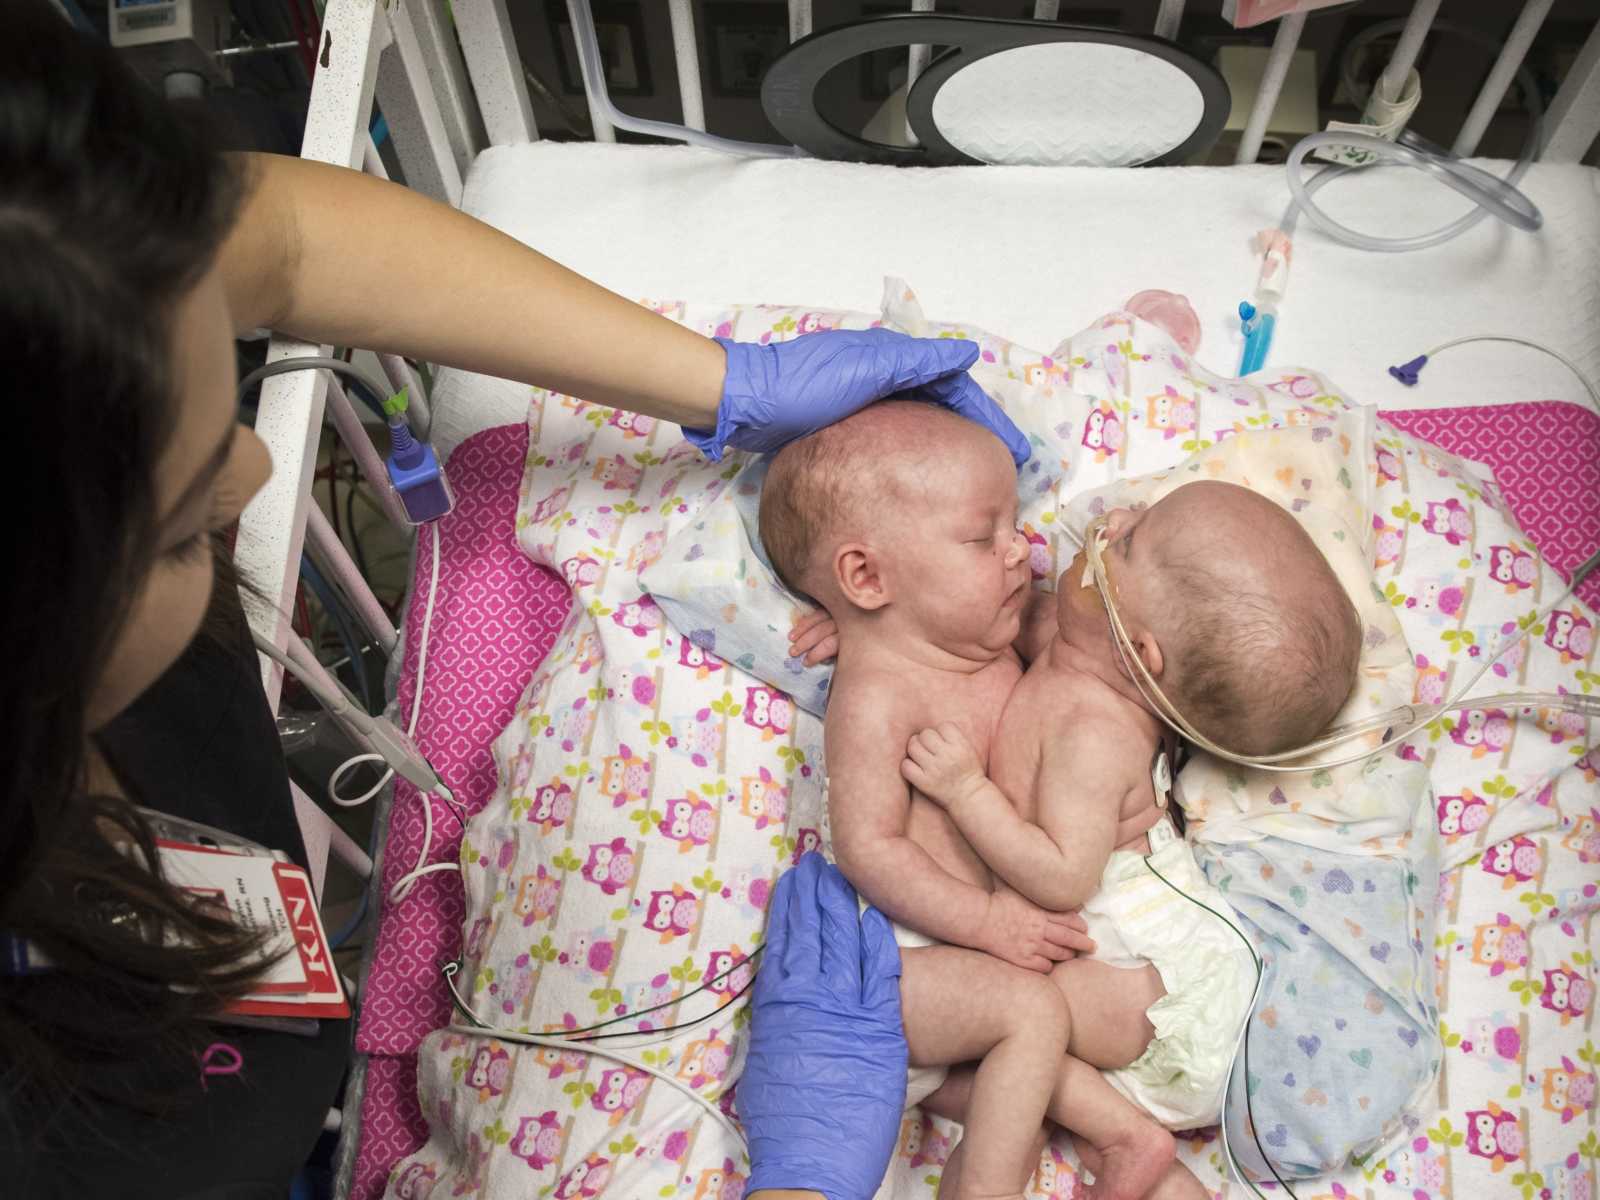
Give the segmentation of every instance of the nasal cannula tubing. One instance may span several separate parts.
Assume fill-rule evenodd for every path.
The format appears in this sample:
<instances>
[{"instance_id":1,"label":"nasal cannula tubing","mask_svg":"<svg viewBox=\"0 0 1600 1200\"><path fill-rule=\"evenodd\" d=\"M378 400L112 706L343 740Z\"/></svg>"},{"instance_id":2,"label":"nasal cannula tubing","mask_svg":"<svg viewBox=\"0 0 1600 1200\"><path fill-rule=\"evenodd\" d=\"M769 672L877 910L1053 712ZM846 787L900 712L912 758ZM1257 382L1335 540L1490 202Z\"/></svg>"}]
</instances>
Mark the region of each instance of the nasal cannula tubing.
<instances>
[{"instance_id":1,"label":"nasal cannula tubing","mask_svg":"<svg viewBox=\"0 0 1600 1200\"><path fill-rule=\"evenodd\" d=\"M1236 764L1279 773L1298 773L1330 769L1360 762L1401 743L1444 714L1455 710L1503 705L1516 709L1558 708L1600 718L1600 697L1576 693L1505 693L1467 699L1466 694L1505 652L1528 635L1529 630L1568 598L1587 575L1600 565L1600 550L1573 572L1571 582L1558 596L1487 655L1477 671L1444 702L1424 708L1409 704L1332 730L1323 737L1302 747L1267 755L1242 755L1218 746L1187 721L1161 689L1136 652L1118 613L1102 558L1106 516L1091 521L1081 544L1086 556L1085 569L1101 594L1114 641L1129 675L1155 713L1182 736L1213 755ZM1377 745L1336 760L1301 763L1285 762L1332 748L1357 737L1407 722L1400 731L1385 738Z\"/></svg>"}]
</instances>

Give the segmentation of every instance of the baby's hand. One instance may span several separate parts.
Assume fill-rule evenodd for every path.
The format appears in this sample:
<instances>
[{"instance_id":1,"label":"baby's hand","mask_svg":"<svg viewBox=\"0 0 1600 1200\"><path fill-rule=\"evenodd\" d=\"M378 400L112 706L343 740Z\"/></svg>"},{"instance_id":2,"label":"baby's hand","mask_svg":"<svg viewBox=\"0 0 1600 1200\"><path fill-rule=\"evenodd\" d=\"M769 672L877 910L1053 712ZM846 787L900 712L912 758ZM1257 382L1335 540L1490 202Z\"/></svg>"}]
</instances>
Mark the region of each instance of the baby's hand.
<instances>
[{"instance_id":1,"label":"baby's hand","mask_svg":"<svg viewBox=\"0 0 1600 1200\"><path fill-rule=\"evenodd\" d=\"M996 957L1025 969L1047 974L1055 963L1072 959L1076 954L1092 952L1095 944L1086 934L1087 924L1077 913L1054 913L1039 908L1014 891L1002 888L990 896L985 924L986 945L981 948Z\"/></svg>"},{"instance_id":2,"label":"baby's hand","mask_svg":"<svg viewBox=\"0 0 1600 1200\"><path fill-rule=\"evenodd\" d=\"M980 789L988 781L974 748L955 724L946 721L935 728L923 729L911 737L901 769L902 776L923 795L948 810L963 802Z\"/></svg>"},{"instance_id":3,"label":"baby's hand","mask_svg":"<svg viewBox=\"0 0 1600 1200\"><path fill-rule=\"evenodd\" d=\"M789 648L791 657L803 658L806 667L815 666L836 656L838 648L838 632L837 625L826 610L819 608L796 618L789 635Z\"/></svg>"}]
</instances>

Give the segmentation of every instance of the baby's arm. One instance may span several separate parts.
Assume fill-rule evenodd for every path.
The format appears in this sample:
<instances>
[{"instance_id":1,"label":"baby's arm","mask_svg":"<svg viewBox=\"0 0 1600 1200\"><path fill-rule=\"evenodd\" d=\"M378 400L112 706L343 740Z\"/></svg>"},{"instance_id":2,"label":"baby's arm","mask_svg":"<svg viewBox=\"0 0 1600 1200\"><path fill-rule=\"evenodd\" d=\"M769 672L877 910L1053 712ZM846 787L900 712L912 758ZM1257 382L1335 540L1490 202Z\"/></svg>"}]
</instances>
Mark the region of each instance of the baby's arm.
<instances>
[{"instance_id":1,"label":"baby's arm","mask_svg":"<svg viewBox=\"0 0 1600 1200\"><path fill-rule=\"evenodd\" d=\"M1097 734L1093 724L1077 726L1072 741L1078 746L1104 747L1104 753L1063 754L1060 742L1043 746L1035 790L1039 799L1040 825L1023 820L1010 800L984 773L973 748L957 727L949 723L919 732L909 742L901 773L917 789L944 808L980 857L1004 881L1034 903L1051 910L1076 909L1098 890L1107 859L1116 843L1120 802L1127 789L1112 733Z\"/></svg>"},{"instance_id":2,"label":"baby's arm","mask_svg":"<svg viewBox=\"0 0 1600 1200\"><path fill-rule=\"evenodd\" d=\"M952 876L906 834L911 797L896 768L895 749L899 738L888 711L893 707L886 697L854 690L851 695L837 694L831 698L827 727L828 797L833 851L838 867L866 900L900 924L945 943L984 951L1023 968L1044 972L1083 945L1081 919L1062 913L1046 912L1014 893L993 894Z\"/></svg>"}]
</instances>

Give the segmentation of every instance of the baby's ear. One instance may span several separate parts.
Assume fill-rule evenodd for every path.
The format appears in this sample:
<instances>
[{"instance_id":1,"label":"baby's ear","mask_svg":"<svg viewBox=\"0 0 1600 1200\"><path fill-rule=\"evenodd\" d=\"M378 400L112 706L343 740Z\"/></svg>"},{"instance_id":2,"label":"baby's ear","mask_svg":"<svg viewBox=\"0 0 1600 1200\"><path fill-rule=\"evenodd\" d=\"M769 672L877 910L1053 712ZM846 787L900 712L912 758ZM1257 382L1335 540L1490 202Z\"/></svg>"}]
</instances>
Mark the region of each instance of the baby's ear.
<instances>
[{"instance_id":1,"label":"baby's ear","mask_svg":"<svg viewBox=\"0 0 1600 1200\"><path fill-rule=\"evenodd\" d=\"M1164 668L1164 654L1156 636L1150 630L1130 630L1130 636L1134 649L1150 676L1159 682Z\"/></svg>"},{"instance_id":2,"label":"baby's ear","mask_svg":"<svg viewBox=\"0 0 1600 1200\"><path fill-rule=\"evenodd\" d=\"M875 611L890 602L889 590L878 554L871 546L852 541L839 546L835 552L831 564L835 582L846 600L852 605L865 611Z\"/></svg>"}]
</instances>

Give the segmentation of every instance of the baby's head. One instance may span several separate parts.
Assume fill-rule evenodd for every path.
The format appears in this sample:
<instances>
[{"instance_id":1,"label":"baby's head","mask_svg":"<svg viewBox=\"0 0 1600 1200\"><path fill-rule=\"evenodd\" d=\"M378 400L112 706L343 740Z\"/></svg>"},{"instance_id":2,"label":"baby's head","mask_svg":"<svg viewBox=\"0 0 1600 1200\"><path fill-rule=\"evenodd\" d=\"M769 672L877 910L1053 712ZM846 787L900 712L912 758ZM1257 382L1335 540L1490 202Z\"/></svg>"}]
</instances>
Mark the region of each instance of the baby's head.
<instances>
[{"instance_id":1,"label":"baby's head","mask_svg":"<svg viewBox=\"0 0 1600 1200\"><path fill-rule=\"evenodd\" d=\"M1242 486L1199 480L1178 488L1144 511L1117 510L1108 517L1104 558L1124 627L1162 689L1184 717L1211 740L1234 752L1265 755L1307 744L1328 726L1354 688L1361 649L1361 623L1343 586L1300 523L1276 503ZM1070 570L1063 589L1079 590L1079 579Z\"/></svg>"},{"instance_id":2,"label":"baby's head","mask_svg":"<svg viewBox=\"0 0 1600 1200\"><path fill-rule=\"evenodd\" d=\"M760 536L772 565L786 586L824 605L843 628L859 618L904 622L911 633L959 655L981 659L999 654L1016 636L1030 576L1026 542L1016 530L1016 471L1006 446L987 429L936 405L909 401L884 401L787 445L772 459L760 502Z\"/></svg>"}]
</instances>

